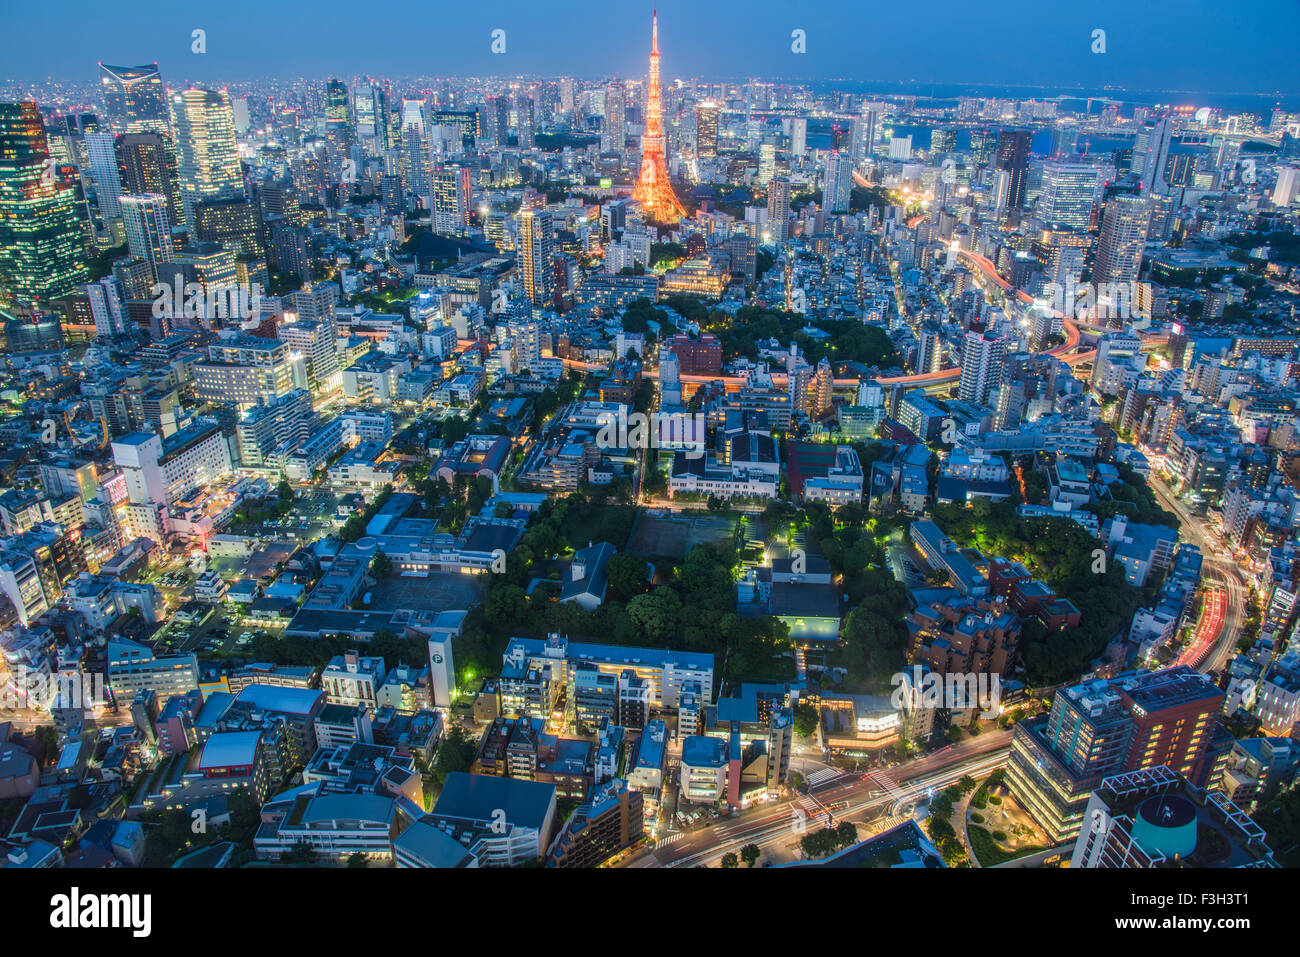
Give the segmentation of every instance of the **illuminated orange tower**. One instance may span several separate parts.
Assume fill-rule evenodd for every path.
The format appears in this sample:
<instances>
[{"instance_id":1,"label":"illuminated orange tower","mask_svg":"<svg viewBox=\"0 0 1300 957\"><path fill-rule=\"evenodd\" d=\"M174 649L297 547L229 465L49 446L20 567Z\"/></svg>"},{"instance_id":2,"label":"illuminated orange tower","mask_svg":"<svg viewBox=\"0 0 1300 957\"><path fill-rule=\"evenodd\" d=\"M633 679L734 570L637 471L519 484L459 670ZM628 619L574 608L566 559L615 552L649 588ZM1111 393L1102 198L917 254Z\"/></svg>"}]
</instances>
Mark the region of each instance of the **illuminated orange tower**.
<instances>
[{"instance_id":1,"label":"illuminated orange tower","mask_svg":"<svg viewBox=\"0 0 1300 957\"><path fill-rule=\"evenodd\" d=\"M652 44L649 62L646 121L645 131L642 141L642 159L639 179L632 196L654 220L667 223L676 222L685 215L685 210L673 192L667 169L662 116L656 9L652 23Z\"/></svg>"}]
</instances>

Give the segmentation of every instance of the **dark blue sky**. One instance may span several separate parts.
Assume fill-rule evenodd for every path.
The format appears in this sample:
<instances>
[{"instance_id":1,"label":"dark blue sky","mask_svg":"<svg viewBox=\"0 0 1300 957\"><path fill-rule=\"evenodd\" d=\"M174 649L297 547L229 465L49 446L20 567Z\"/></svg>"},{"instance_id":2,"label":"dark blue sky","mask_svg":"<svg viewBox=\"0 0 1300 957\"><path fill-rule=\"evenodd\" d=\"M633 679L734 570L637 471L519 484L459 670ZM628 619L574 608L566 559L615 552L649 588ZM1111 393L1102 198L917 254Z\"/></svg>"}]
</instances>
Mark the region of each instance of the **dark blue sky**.
<instances>
[{"instance_id":1,"label":"dark blue sky","mask_svg":"<svg viewBox=\"0 0 1300 957\"><path fill-rule=\"evenodd\" d=\"M932 0L913 3L866 0L659 0L664 75L751 76L933 83L1010 84L1300 94L1300 62L1294 45L1300 32L1300 0L1092 0L1065 4L1056 0ZM651 5L619 0L580 3L575 0L368 0L321 0L294 4L265 0L136 0L66 0L60 3L26 4L9 12L0 71L6 79L31 80L48 76L92 80L96 61L126 64L158 60L167 80L235 80L262 76L531 74L591 76L644 73ZM507 30L507 53L490 54L490 31ZM207 30L207 54L191 54L191 30ZM806 30L807 54L791 53L791 30ZM1091 32L1106 29L1106 54L1090 53Z\"/></svg>"}]
</instances>

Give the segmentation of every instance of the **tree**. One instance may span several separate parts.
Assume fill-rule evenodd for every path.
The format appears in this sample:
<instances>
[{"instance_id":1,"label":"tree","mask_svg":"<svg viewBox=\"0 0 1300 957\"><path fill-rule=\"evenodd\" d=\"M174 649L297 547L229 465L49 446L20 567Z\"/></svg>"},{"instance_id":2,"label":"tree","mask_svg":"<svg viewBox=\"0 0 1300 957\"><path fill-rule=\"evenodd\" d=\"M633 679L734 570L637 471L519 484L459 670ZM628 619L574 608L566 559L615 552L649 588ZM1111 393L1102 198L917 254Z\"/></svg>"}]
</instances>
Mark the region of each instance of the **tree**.
<instances>
[{"instance_id":1,"label":"tree","mask_svg":"<svg viewBox=\"0 0 1300 957\"><path fill-rule=\"evenodd\" d=\"M366 868L368 864L366 855L360 852L355 852L348 857L346 864L347 868Z\"/></svg>"},{"instance_id":2,"label":"tree","mask_svg":"<svg viewBox=\"0 0 1300 957\"><path fill-rule=\"evenodd\" d=\"M799 701L794 708L794 732L801 737L810 737L816 733L818 722L818 712L815 706L806 702Z\"/></svg>"},{"instance_id":3,"label":"tree","mask_svg":"<svg viewBox=\"0 0 1300 957\"><path fill-rule=\"evenodd\" d=\"M746 864L746 866L752 868L757 862L761 856L761 852L758 846L752 843L743 846L740 853L741 860Z\"/></svg>"},{"instance_id":4,"label":"tree","mask_svg":"<svg viewBox=\"0 0 1300 957\"><path fill-rule=\"evenodd\" d=\"M609 585L617 595L625 599L630 599L645 592L647 579L647 563L645 559L628 553L619 553L612 556L606 565L606 573Z\"/></svg>"},{"instance_id":5,"label":"tree","mask_svg":"<svg viewBox=\"0 0 1300 957\"><path fill-rule=\"evenodd\" d=\"M836 836L841 848L850 847L857 842L857 830L855 825L850 822L845 821L838 825L836 829Z\"/></svg>"},{"instance_id":6,"label":"tree","mask_svg":"<svg viewBox=\"0 0 1300 957\"><path fill-rule=\"evenodd\" d=\"M281 863L292 866L314 866L317 862L317 852L308 842L300 839L290 848L282 853L280 857Z\"/></svg>"},{"instance_id":7,"label":"tree","mask_svg":"<svg viewBox=\"0 0 1300 957\"><path fill-rule=\"evenodd\" d=\"M738 867L738 860L735 854L729 852L723 856L720 862L720 866L724 869L734 869Z\"/></svg>"},{"instance_id":8,"label":"tree","mask_svg":"<svg viewBox=\"0 0 1300 957\"><path fill-rule=\"evenodd\" d=\"M377 551L372 559L369 570L371 575L378 580L382 580L387 578L392 574L393 568L391 560L384 551Z\"/></svg>"}]
</instances>

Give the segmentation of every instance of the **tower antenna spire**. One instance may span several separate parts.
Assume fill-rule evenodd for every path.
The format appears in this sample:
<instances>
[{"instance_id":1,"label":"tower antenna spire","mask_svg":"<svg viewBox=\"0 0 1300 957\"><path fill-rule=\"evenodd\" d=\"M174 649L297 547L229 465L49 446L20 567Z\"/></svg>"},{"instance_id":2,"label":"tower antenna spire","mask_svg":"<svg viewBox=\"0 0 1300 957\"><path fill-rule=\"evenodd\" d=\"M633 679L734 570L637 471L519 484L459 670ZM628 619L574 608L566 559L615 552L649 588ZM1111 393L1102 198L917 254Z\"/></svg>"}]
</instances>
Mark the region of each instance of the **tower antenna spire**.
<instances>
[{"instance_id":1,"label":"tower antenna spire","mask_svg":"<svg viewBox=\"0 0 1300 957\"><path fill-rule=\"evenodd\" d=\"M657 31L657 7L652 14L652 48L650 53L647 89L645 133L642 138L642 159L640 173L633 197L653 219L673 224L685 215L685 210L673 192L666 165L666 145L663 129Z\"/></svg>"}]
</instances>

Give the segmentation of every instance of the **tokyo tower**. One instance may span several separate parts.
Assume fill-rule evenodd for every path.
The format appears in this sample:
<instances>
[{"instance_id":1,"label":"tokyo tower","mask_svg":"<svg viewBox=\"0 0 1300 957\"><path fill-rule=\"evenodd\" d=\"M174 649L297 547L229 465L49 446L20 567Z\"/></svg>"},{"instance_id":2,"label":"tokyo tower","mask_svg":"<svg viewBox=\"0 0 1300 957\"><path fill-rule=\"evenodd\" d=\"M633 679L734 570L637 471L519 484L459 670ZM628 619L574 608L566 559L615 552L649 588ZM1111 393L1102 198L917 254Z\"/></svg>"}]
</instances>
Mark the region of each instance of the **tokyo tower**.
<instances>
[{"instance_id":1,"label":"tokyo tower","mask_svg":"<svg viewBox=\"0 0 1300 957\"><path fill-rule=\"evenodd\" d=\"M642 163L638 182L632 198L639 202L652 219L665 223L675 223L685 215L685 210L673 192L667 169L662 117L659 63L660 56L657 39L657 9L653 16L652 37L648 79L646 123L642 144Z\"/></svg>"}]
</instances>

